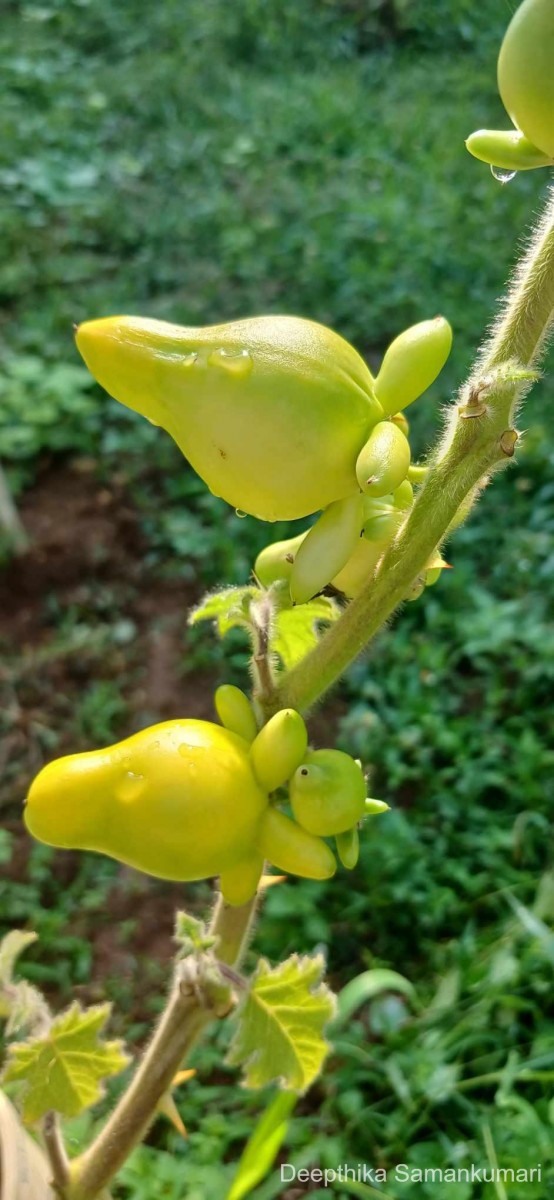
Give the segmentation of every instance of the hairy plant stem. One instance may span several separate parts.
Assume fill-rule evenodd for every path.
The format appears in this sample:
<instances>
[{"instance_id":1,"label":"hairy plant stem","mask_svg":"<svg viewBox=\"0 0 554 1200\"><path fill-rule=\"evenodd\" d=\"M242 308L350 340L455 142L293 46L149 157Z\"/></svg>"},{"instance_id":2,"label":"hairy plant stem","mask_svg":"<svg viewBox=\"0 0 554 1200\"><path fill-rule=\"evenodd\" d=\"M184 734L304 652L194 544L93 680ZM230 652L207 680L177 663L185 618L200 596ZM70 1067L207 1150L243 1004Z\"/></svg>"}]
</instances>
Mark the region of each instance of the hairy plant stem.
<instances>
[{"instance_id":1,"label":"hairy plant stem","mask_svg":"<svg viewBox=\"0 0 554 1200\"><path fill-rule=\"evenodd\" d=\"M210 928L211 933L219 938L215 952L219 961L238 968L249 945L259 897L258 892L247 904L236 907L227 903L220 893L217 899Z\"/></svg>"},{"instance_id":2,"label":"hairy plant stem","mask_svg":"<svg viewBox=\"0 0 554 1200\"><path fill-rule=\"evenodd\" d=\"M99 1135L83 1155L71 1163L69 1185L63 1193L67 1200L93 1200L101 1194L127 1159L131 1151L144 1137L157 1112L160 1101L168 1090L183 1061L194 1046L205 1027L214 1019L226 1016L233 1006L230 988L221 986L221 979L215 979L202 961L188 958L178 965L168 1002L157 1029L131 1081ZM220 939L214 951L219 963L231 966L238 963L247 945L256 906L257 897L247 904L233 908L219 896L209 931Z\"/></svg>"},{"instance_id":3,"label":"hairy plant stem","mask_svg":"<svg viewBox=\"0 0 554 1200\"><path fill-rule=\"evenodd\" d=\"M551 190L544 214L531 238L528 251L515 269L507 295L489 339L484 344L467 384L461 390L457 404L451 406L445 435L435 454L430 457L430 468L411 513L365 587L348 606L338 621L325 633L315 648L292 670L284 674L264 700L265 716L288 706L305 712L333 685L389 619L426 566L426 561L445 537L459 507L494 470L508 463L513 455L518 435L512 428L513 413L530 386L530 369L538 362L554 320L554 189Z\"/></svg>"},{"instance_id":4,"label":"hairy plant stem","mask_svg":"<svg viewBox=\"0 0 554 1200\"><path fill-rule=\"evenodd\" d=\"M269 595L264 595L251 605L250 612L252 641L253 645L252 670L254 685L253 689L258 718L263 724L263 714L266 701L272 693L274 685L270 648L273 617L273 605Z\"/></svg>"},{"instance_id":5,"label":"hairy plant stem","mask_svg":"<svg viewBox=\"0 0 554 1200\"><path fill-rule=\"evenodd\" d=\"M452 411L443 441L433 457L414 508L369 583L304 660L274 684L269 653L270 614L260 612L254 661L258 703L266 718L281 707L308 708L335 682L397 608L446 533L461 504L491 472L511 460L518 436L512 425L512 413L530 384L524 370L536 364L552 323L554 311L554 192L525 257L516 269L509 293L494 329ZM201 971L195 959L199 972L197 978L178 967L170 998L159 1025L131 1083L92 1146L70 1166L70 1182L62 1194L69 1200L94 1200L99 1197L149 1127L186 1054L190 1051L208 1022L229 1012L230 994ZM218 936L217 957L222 964L235 965L245 951L251 932L257 899L237 909L218 898L210 930Z\"/></svg>"},{"instance_id":6,"label":"hairy plant stem","mask_svg":"<svg viewBox=\"0 0 554 1200\"><path fill-rule=\"evenodd\" d=\"M43 1142L52 1172L52 1186L62 1198L66 1196L66 1189L70 1179L69 1165L61 1132L57 1113L52 1111L45 1115L42 1125Z\"/></svg>"}]
</instances>

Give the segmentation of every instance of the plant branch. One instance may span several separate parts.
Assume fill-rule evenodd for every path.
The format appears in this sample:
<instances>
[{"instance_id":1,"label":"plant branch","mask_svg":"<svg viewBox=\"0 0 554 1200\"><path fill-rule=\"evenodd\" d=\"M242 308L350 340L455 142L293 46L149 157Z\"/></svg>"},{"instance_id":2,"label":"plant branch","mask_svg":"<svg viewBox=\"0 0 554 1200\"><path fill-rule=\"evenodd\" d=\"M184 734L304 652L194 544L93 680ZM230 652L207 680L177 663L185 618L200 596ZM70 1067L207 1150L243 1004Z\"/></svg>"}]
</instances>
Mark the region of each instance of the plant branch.
<instances>
[{"instance_id":1,"label":"plant branch","mask_svg":"<svg viewBox=\"0 0 554 1200\"><path fill-rule=\"evenodd\" d=\"M217 900L210 928L210 932L219 938L216 948L217 957L221 962L234 966L239 966L250 941L259 895L259 891L247 904L237 907L228 904L220 893Z\"/></svg>"},{"instance_id":2,"label":"plant branch","mask_svg":"<svg viewBox=\"0 0 554 1200\"><path fill-rule=\"evenodd\" d=\"M171 994L157 1030L133 1078L101 1132L86 1152L71 1164L71 1183L68 1194L71 1200L93 1200L108 1184L127 1159L131 1151L144 1137L166 1092L170 1090L174 1078L185 1056L196 1042L203 1029L212 1018L226 1016L233 1004L230 988L210 967L209 956L190 957L178 965Z\"/></svg>"},{"instance_id":3,"label":"plant branch","mask_svg":"<svg viewBox=\"0 0 554 1200\"><path fill-rule=\"evenodd\" d=\"M52 1172L52 1185L61 1197L65 1197L70 1178L69 1164L61 1132L57 1113L52 1111L45 1115L42 1125L42 1133L44 1145Z\"/></svg>"},{"instance_id":4,"label":"plant branch","mask_svg":"<svg viewBox=\"0 0 554 1200\"><path fill-rule=\"evenodd\" d=\"M512 459L518 436L512 425L513 415L535 376L532 372L551 331L554 315L554 188L550 193L545 212L531 240L528 251L514 272L513 280L493 331L478 357L468 382L461 390L457 404L450 406L444 438L430 461L430 468L410 515L378 565L373 576L308 656L276 683L265 703L266 715L288 706L304 711L310 708L339 678L383 626L404 599L432 553L444 539L461 505L486 479L488 475Z\"/></svg>"},{"instance_id":5,"label":"plant branch","mask_svg":"<svg viewBox=\"0 0 554 1200\"><path fill-rule=\"evenodd\" d=\"M272 694L274 683L270 650L272 626L273 622L273 604L268 594L262 594L261 598L251 604L250 613L253 646L252 667L254 679L254 694L263 712L266 699Z\"/></svg>"},{"instance_id":6,"label":"plant branch","mask_svg":"<svg viewBox=\"0 0 554 1200\"><path fill-rule=\"evenodd\" d=\"M182 1064L208 1023L215 1018L225 1017L231 1010L234 1002L228 982L217 972L217 961L200 955L178 964L172 991L156 1032L130 1083L101 1132L85 1153L71 1164L71 1183L67 1192L68 1200L94 1200L108 1184L127 1159L131 1151L144 1137L157 1112L159 1104ZM239 908L229 905L219 895L209 931L220 939L214 951L223 964L236 965L247 947L258 896Z\"/></svg>"}]
</instances>

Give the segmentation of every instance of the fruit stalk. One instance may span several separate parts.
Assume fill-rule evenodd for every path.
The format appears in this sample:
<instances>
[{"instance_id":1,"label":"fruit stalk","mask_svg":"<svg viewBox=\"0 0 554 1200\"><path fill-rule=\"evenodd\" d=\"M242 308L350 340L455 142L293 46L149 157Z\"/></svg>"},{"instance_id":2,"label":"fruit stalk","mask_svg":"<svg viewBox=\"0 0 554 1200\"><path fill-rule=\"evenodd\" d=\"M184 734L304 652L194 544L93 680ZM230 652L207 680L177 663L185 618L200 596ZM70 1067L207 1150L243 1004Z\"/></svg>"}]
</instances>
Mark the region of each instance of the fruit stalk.
<instances>
[{"instance_id":1,"label":"fruit stalk","mask_svg":"<svg viewBox=\"0 0 554 1200\"><path fill-rule=\"evenodd\" d=\"M494 328L479 354L469 380L450 411L443 440L430 460L430 469L412 511L367 584L315 647L295 668L284 674L265 704L267 714L288 706L306 712L340 677L392 615L424 567L431 553L442 542L460 504L490 473L511 461L518 435L512 427L513 415L533 381L532 369L538 363L552 328L554 316L554 189L550 190L545 210L531 238L528 251L516 267Z\"/></svg>"}]
</instances>

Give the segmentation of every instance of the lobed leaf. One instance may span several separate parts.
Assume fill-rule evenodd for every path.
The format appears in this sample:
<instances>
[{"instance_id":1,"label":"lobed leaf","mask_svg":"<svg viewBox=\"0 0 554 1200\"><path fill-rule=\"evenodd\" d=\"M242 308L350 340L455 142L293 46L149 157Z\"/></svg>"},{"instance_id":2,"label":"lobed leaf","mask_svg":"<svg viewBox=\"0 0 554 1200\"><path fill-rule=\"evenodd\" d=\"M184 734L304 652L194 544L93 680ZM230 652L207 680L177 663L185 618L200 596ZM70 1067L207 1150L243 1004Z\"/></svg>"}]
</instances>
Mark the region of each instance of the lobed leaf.
<instances>
[{"instance_id":1,"label":"lobed leaf","mask_svg":"<svg viewBox=\"0 0 554 1200\"><path fill-rule=\"evenodd\" d=\"M75 1116L98 1101L102 1095L101 1082L123 1070L129 1061L120 1041L102 1042L99 1036L109 1016L111 1005L105 1004L84 1010L76 1003L53 1021L47 1033L23 1043L15 1043L8 1049L8 1062L3 1076L4 1082L20 1082L24 1084L23 1114L26 1121L35 1122L52 1109L67 1117Z\"/></svg>"},{"instance_id":2,"label":"lobed leaf","mask_svg":"<svg viewBox=\"0 0 554 1200\"><path fill-rule=\"evenodd\" d=\"M191 612L189 616L189 624L193 625L205 620L210 620L214 622L218 634L222 639L228 631L235 626L249 626L249 610L251 601L261 594L260 589L252 585L241 587L231 587L207 595Z\"/></svg>"},{"instance_id":3,"label":"lobed leaf","mask_svg":"<svg viewBox=\"0 0 554 1200\"><path fill-rule=\"evenodd\" d=\"M340 606L329 597L320 596L304 604L282 609L276 614L274 631L271 641L271 648L281 659L285 669L291 669L311 651L318 641L320 624L335 622L340 614Z\"/></svg>"},{"instance_id":4,"label":"lobed leaf","mask_svg":"<svg viewBox=\"0 0 554 1200\"><path fill-rule=\"evenodd\" d=\"M283 1088L303 1093L317 1076L330 1047L323 1035L324 1028L333 1017L336 1007L335 997L322 981L324 965L323 955L299 956L295 954L273 970L265 958L260 960L249 991L239 1013L239 1025L230 1048L227 1061L232 1065L243 1065L245 1084L252 1088L259 1088L277 1080Z\"/></svg>"}]
</instances>

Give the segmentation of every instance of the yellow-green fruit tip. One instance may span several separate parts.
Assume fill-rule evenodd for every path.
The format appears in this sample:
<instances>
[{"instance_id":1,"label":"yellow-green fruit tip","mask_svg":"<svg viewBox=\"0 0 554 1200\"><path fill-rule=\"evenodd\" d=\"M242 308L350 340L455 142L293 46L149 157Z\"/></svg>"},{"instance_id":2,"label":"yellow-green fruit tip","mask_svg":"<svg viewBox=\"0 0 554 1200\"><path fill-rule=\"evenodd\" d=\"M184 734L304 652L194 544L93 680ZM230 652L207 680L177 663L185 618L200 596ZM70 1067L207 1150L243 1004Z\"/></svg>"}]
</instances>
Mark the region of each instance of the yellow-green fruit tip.
<instances>
[{"instance_id":1,"label":"yellow-green fruit tip","mask_svg":"<svg viewBox=\"0 0 554 1200\"><path fill-rule=\"evenodd\" d=\"M365 806L365 813L368 815L378 815L390 811L390 807L386 802L375 799L367 798Z\"/></svg>"}]
</instances>

